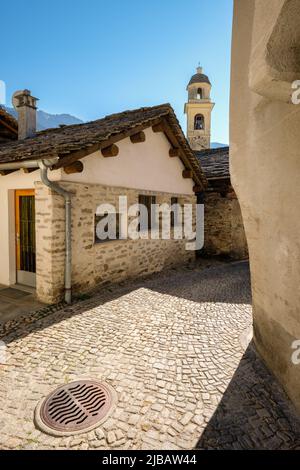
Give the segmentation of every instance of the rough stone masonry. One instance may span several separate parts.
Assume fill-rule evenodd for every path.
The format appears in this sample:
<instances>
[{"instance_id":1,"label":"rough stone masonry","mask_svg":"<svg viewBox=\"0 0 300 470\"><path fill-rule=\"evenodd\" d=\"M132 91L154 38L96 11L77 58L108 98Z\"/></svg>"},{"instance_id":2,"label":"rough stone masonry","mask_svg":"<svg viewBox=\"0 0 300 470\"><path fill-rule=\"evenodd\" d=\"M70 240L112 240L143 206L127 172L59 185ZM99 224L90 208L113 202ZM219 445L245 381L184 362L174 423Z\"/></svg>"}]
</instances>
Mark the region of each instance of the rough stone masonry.
<instances>
[{"instance_id":1,"label":"rough stone masonry","mask_svg":"<svg viewBox=\"0 0 300 470\"><path fill-rule=\"evenodd\" d=\"M94 238L96 209L102 202L118 206L118 199L121 194L127 196L129 205L138 203L139 194L156 196L156 204L171 203L171 197L177 196L180 204L196 204L196 197L192 195L177 195L152 191L145 191L92 184L70 183L62 183L61 186L74 194L72 198L72 247L73 255L72 278L73 290L78 293L86 291L97 285L122 281L127 278L138 277L160 271L167 267L174 266L191 261L195 256L195 252L186 250L186 240L141 240L114 240L96 244ZM65 234L65 222L64 203L61 197L51 191L40 183L36 183L36 222L37 294L40 301L47 303L56 303L62 298L64 285Z\"/></svg>"}]
</instances>

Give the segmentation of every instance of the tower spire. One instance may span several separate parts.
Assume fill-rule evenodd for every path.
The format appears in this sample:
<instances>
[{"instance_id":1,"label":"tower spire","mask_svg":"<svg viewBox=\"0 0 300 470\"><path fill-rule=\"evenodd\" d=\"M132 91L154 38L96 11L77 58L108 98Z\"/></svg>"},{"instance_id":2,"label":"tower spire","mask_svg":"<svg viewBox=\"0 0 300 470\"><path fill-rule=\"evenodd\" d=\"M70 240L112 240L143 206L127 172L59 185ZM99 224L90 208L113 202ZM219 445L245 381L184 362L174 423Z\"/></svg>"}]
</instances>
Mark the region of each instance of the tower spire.
<instances>
[{"instance_id":1,"label":"tower spire","mask_svg":"<svg viewBox=\"0 0 300 470\"><path fill-rule=\"evenodd\" d=\"M211 126L211 114L214 104L211 100L210 96L211 88L211 84L208 76L203 73L203 68L201 67L200 62L196 70L197 73L191 77L190 81L187 87L188 95L188 101L185 105L185 112L187 115L187 137L191 147L195 151L210 148Z\"/></svg>"}]
</instances>

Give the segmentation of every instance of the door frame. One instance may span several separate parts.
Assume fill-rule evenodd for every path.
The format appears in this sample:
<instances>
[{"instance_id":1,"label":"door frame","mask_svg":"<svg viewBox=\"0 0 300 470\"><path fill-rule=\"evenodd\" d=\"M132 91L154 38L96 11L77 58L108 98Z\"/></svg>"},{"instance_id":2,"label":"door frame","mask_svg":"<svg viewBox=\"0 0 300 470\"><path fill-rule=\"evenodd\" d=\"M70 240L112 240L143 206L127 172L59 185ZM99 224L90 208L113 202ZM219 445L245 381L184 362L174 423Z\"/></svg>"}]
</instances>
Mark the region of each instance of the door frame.
<instances>
[{"instance_id":1,"label":"door frame","mask_svg":"<svg viewBox=\"0 0 300 470\"><path fill-rule=\"evenodd\" d=\"M35 196L35 189L17 189L19 190L15 190L15 245L16 261L15 265L16 279L17 284L18 282L18 270L19 272L21 266L20 237L20 205L19 201L20 197L25 196Z\"/></svg>"}]
</instances>

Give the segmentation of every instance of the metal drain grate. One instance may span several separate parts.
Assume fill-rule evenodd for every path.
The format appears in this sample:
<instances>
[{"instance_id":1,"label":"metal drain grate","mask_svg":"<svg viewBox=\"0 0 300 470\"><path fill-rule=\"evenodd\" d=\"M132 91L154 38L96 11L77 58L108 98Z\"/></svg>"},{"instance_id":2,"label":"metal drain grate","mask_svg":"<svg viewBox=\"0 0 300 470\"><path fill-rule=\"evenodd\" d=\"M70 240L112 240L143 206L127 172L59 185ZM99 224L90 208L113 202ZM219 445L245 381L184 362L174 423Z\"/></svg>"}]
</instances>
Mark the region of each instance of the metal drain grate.
<instances>
[{"instance_id":1,"label":"metal drain grate","mask_svg":"<svg viewBox=\"0 0 300 470\"><path fill-rule=\"evenodd\" d=\"M47 432L57 435L61 435L74 434L90 430L96 427L107 418L114 402L114 393L109 385L89 380L80 380L60 387L45 398L38 406L36 412L36 421L40 428Z\"/></svg>"}]
</instances>

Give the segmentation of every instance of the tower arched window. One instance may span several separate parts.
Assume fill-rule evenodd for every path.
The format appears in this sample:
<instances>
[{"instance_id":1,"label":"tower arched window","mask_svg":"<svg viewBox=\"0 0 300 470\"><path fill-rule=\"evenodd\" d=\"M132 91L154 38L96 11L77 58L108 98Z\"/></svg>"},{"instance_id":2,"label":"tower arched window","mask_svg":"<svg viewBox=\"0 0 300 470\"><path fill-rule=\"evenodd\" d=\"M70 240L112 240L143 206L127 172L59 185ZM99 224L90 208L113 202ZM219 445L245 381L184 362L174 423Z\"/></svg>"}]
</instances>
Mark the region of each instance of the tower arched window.
<instances>
[{"instance_id":1,"label":"tower arched window","mask_svg":"<svg viewBox=\"0 0 300 470\"><path fill-rule=\"evenodd\" d=\"M204 116L202 114L198 114L195 116L194 123L194 129L197 130L203 130L204 128Z\"/></svg>"},{"instance_id":2,"label":"tower arched window","mask_svg":"<svg viewBox=\"0 0 300 470\"><path fill-rule=\"evenodd\" d=\"M203 99L203 92L202 88L198 88L197 91L197 99Z\"/></svg>"}]
</instances>

